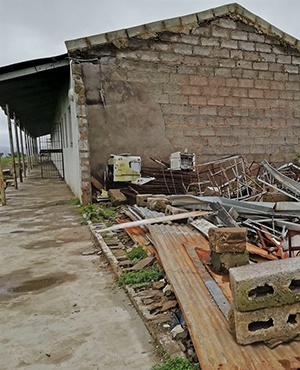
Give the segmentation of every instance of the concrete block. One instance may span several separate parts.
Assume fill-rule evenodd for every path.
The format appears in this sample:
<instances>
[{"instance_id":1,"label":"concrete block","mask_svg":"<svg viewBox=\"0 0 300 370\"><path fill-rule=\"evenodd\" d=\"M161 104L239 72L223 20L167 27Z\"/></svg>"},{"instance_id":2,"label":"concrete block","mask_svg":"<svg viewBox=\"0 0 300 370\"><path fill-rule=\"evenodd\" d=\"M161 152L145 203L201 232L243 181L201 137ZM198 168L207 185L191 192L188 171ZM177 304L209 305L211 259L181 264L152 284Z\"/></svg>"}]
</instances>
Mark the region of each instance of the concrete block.
<instances>
[{"instance_id":1,"label":"concrete block","mask_svg":"<svg viewBox=\"0 0 300 370\"><path fill-rule=\"evenodd\" d=\"M147 199L150 197L152 197L152 194L138 194L136 197L136 203L138 206L145 207L147 206Z\"/></svg>"},{"instance_id":2,"label":"concrete block","mask_svg":"<svg viewBox=\"0 0 300 370\"><path fill-rule=\"evenodd\" d=\"M249 262L249 254L247 253L217 253L213 251L211 251L211 263L213 267L216 271L221 273L223 274L227 274L231 268L241 266L247 265Z\"/></svg>"},{"instance_id":3,"label":"concrete block","mask_svg":"<svg viewBox=\"0 0 300 370\"><path fill-rule=\"evenodd\" d=\"M210 249L216 253L244 253L246 250L246 242L247 228L213 228L209 230L209 237Z\"/></svg>"},{"instance_id":4,"label":"concrete block","mask_svg":"<svg viewBox=\"0 0 300 370\"><path fill-rule=\"evenodd\" d=\"M167 215L171 215L176 214L184 213L188 212L186 210L171 206L172 205L167 205L165 210L165 214Z\"/></svg>"},{"instance_id":5,"label":"concrete block","mask_svg":"<svg viewBox=\"0 0 300 370\"><path fill-rule=\"evenodd\" d=\"M230 283L233 300L236 308L240 311L250 311L270 307L282 306L295 303L300 301L300 258L291 258L277 261L272 261L240 268L235 268L230 270Z\"/></svg>"},{"instance_id":6,"label":"concrete block","mask_svg":"<svg viewBox=\"0 0 300 370\"><path fill-rule=\"evenodd\" d=\"M300 331L300 303L294 303L296 304L283 306L279 309L274 307L248 312L241 312L233 308L230 314L230 325L234 330L237 342L244 345L261 341L266 342L271 345L276 345L283 342L291 340L299 335Z\"/></svg>"},{"instance_id":7,"label":"concrete block","mask_svg":"<svg viewBox=\"0 0 300 370\"><path fill-rule=\"evenodd\" d=\"M154 210L160 212L165 212L167 205L171 204L170 203L170 202L167 198L153 197L149 197L147 200L147 206L150 210Z\"/></svg>"}]
</instances>

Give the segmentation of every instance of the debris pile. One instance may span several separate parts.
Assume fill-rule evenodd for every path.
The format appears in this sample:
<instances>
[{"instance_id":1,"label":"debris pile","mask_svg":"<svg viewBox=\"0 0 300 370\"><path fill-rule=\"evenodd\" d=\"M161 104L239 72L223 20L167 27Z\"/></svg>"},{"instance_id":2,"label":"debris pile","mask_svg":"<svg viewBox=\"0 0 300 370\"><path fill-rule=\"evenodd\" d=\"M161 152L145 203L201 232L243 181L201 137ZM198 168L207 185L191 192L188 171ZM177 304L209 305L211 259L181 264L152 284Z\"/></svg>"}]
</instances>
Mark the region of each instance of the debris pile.
<instances>
[{"instance_id":1,"label":"debris pile","mask_svg":"<svg viewBox=\"0 0 300 370\"><path fill-rule=\"evenodd\" d=\"M102 234L123 229L135 244L147 251L147 256L135 266L123 267L143 271L156 260L165 272L164 280L153 282L152 289L161 291L164 297L139 288L135 293L145 295L140 299L145 313L157 315L157 320L165 309L174 316L179 303L184 319L185 325L162 321L163 325L170 325L172 335L188 353L186 344L191 338L202 369L219 368L259 368L267 362L273 369L280 369L278 359L295 359L291 364L300 367L299 317L300 307L300 259L294 257L300 254L300 205L297 192L300 187L297 181L299 173L297 166L287 165L277 169L265 162L259 167L255 162L248 168L241 156L234 156L197 166L194 171L179 171L177 176L192 177L197 179L182 187L184 194L171 193L171 187L164 195L162 190L168 188L150 188L151 181L137 187L144 188L139 195L136 187L134 191L136 204L123 207L122 216L117 218L118 224L99 230ZM168 286L173 291L171 298L167 294ZM290 342L283 347L277 345L284 342ZM219 350L226 347L226 353Z\"/></svg>"}]
</instances>

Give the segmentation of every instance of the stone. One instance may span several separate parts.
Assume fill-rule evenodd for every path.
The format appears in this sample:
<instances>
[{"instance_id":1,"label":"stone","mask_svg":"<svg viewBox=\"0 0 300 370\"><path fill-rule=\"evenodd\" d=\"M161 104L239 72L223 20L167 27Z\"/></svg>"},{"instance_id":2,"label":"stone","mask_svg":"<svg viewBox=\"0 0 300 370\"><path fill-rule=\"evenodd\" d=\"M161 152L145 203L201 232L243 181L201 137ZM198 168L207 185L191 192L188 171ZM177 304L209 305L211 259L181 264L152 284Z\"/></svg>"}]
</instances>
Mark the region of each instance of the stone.
<instances>
[{"instance_id":1,"label":"stone","mask_svg":"<svg viewBox=\"0 0 300 370\"><path fill-rule=\"evenodd\" d=\"M165 284L165 280L164 279L159 281L153 282L152 287L154 288L152 289L156 289L159 290L164 288Z\"/></svg>"},{"instance_id":2,"label":"stone","mask_svg":"<svg viewBox=\"0 0 300 370\"><path fill-rule=\"evenodd\" d=\"M224 274L228 274L229 270L230 269L234 267L243 266L248 264L249 262L249 253L217 253L213 251L211 251L211 263L214 269L215 270L220 273Z\"/></svg>"},{"instance_id":3,"label":"stone","mask_svg":"<svg viewBox=\"0 0 300 370\"><path fill-rule=\"evenodd\" d=\"M242 312L233 308L231 322L231 327L234 323L234 329L237 342L243 345L261 341L271 344L277 344L291 340L299 335L300 331L300 303L294 303L296 304L282 306L279 310L278 307L267 308L248 312Z\"/></svg>"},{"instance_id":4,"label":"stone","mask_svg":"<svg viewBox=\"0 0 300 370\"><path fill-rule=\"evenodd\" d=\"M177 305L177 301L175 300L170 300L166 302L165 302L162 307L160 311L163 312L164 312L176 307Z\"/></svg>"},{"instance_id":5,"label":"stone","mask_svg":"<svg viewBox=\"0 0 300 370\"><path fill-rule=\"evenodd\" d=\"M217 253L244 253L246 250L246 242L247 228L213 228L209 230L209 241L211 250Z\"/></svg>"},{"instance_id":6,"label":"stone","mask_svg":"<svg viewBox=\"0 0 300 370\"><path fill-rule=\"evenodd\" d=\"M180 325L177 325L171 330L172 338L176 340L181 340L186 338L189 332Z\"/></svg>"},{"instance_id":7,"label":"stone","mask_svg":"<svg viewBox=\"0 0 300 370\"><path fill-rule=\"evenodd\" d=\"M167 284L163 290L163 294L167 296L169 296L173 294L173 290L171 286L168 284Z\"/></svg>"},{"instance_id":8,"label":"stone","mask_svg":"<svg viewBox=\"0 0 300 370\"><path fill-rule=\"evenodd\" d=\"M255 265L251 265L241 268L237 267L230 270L230 285L235 306L239 311L250 311L270 307L277 307L300 302L300 258L295 257L276 261L270 261Z\"/></svg>"}]
</instances>

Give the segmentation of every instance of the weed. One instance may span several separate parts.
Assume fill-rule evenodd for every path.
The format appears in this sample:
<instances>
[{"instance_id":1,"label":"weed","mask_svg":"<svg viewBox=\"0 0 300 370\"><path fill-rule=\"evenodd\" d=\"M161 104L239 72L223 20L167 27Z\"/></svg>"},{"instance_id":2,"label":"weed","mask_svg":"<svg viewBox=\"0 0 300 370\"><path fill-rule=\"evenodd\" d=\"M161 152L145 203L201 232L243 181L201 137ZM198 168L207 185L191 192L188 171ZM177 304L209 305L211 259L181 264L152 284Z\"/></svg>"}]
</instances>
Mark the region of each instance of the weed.
<instances>
[{"instance_id":1,"label":"weed","mask_svg":"<svg viewBox=\"0 0 300 370\"><path fill-rule=\"evenodd\" d=\"M150 369L152 370L194 370L196 369L196 365L192 364L185 358L174 357L176 358L172 359L169 359L171 358L166 359L164 363L155 365Z\"/></svg>"},{"instance_id":2,"label":"weed","mask_svg":"<svg viewBox=\"0 0 300 370\"><path fill-rule=\"evenodd\" d=\"M81 203L80 204L80 199L78 198L74 198L67 202L67 204L73 206L80 205Z\"/></svg>"},{"instance_id":3,"label":"weed","mask_svg":"<svg viewBox=\"0 0 300 370\"><path fill-rule=\"evenodd\" d=\"M119 280L119 285L122 286L128 285L131 286L136 284L147 283L160 280L164 275L164 271L160 269L154 268L146 268L140 271L124 271Z\"/></svg>"},{"instance_id":4,"label":"weed","mask_svg":"<svg viewBox=\"0 0 300 370\"><path fill-rule=\"evenodd\" d=\"M137 247L133 249L129 252L126 253L127 257L132 261L133 264L139 263L138 262L147 257L147 254L145 250L140 246Z\"/></svg>"}]
</instances>

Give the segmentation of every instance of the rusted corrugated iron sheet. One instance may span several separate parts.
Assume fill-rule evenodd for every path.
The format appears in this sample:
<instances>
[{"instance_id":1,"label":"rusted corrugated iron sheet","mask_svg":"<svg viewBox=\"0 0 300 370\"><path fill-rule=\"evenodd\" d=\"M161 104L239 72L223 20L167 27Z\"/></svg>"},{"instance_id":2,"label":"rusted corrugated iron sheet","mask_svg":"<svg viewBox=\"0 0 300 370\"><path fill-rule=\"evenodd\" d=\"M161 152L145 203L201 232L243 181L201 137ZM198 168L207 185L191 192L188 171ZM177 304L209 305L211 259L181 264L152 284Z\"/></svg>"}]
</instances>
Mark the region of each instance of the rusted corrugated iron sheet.
<instances>
[{"instance_id":1,"label":"rusted corrugated iron sheet","mask_svg":"<svg viewBox=\"0 0 300 370\"><path fill-rule=\"evenodd\" d=\"M300 342L292 342L280 345L273 349L269 349L265 344L257 344L244 346L238 345L230 332L228 323L214 302L184 246L186 243L201 247L201 240L197 234L186 226L170 225L150 225L149 229L169 280L172 285L185 317L200 363L202 370L220 369L225 370L253 370L270 369L275 370L300 369Z\"/></svg>"}]
</instances>

